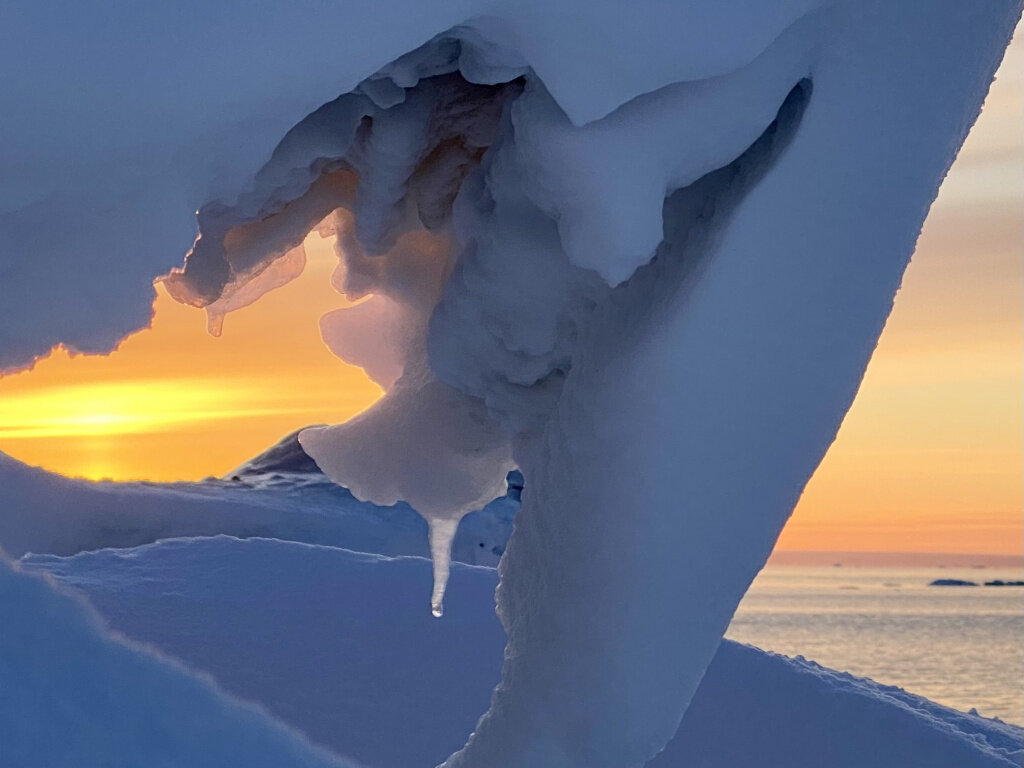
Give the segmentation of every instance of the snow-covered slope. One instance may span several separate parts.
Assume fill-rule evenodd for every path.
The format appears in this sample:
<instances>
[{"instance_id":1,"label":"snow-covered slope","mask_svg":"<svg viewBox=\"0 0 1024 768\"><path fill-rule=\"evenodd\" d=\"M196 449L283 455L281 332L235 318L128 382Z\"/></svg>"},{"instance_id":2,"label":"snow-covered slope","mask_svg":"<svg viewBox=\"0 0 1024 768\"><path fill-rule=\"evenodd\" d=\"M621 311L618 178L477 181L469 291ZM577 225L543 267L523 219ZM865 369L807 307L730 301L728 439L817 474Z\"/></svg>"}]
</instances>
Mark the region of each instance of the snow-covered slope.
<instances>
[{"instance_id":1,"label":"snow-covered slope","mask_svg":"<svg viewBox=\"0 0 1024 768\"><path fill-rule=\"evenodd\" d=\"M0 453L0 545L13 557L27 552L67 554L110 546L133 546L172 536L211 535L225 533L237 536L272 535L281 538L339 545L394 554L425 554L426 529L421 519L409 507L380 508L358 502L345 490L316 475L250 475L246 481L210 481L172 484L95 482L61 477L37 468L30 468Z\"/></svg>"},{"instance_id":2,"label":"snow-covered slope","mask_svg":"<svg viewBox=\"0 0 1024 768\"><path fill-rule=\"evenodd\" d=\"M261 706L314 741L372 767L434 765L462 744L486 706L500 673L504 633L493 611L494 569L456 564L444 619L437 621L422 608L430 588L430 563L420 557L393 558L294 541L218 537L169 539L136 547L83 552L72 557L27 555L20 568L46 574L84 594L116 631L212 674L223 689ZM0 751L0 764L61 766L158 764L162 755L173 765L261 765L248 753L236 764L217 750L232 749L236 726L272 765L328 764L292 745L295 755L281 758L273 740L291 738L254 710L226 702L205 683L191 681L175 663L149 657L143 649L111 639L85 606L3 566L0 575ZM1022 729L940 707L908 693L726 641L719 649L676 736L652 765L728 768L753 762L774 768L909 768L992 768L1020 763ZM315 472L251 474L252 485L236 482L163 485L74 482L23 467L25 483L0 490L0 517L10 527L31 500L43 513L63 512L49 523L70 532L61 546L75 552L124 542L126 520L137 522L133 537L143 541L202 519L205 533L242 528L250 515L261 519L260 533L287 538L296 532L394 555L416 541L425 557L424 524L409 508L402 514L353 501ZM517 504L510 496L463 520L467 537L484 529L501 551ZM323 527L295 529L287 498ZM184 705L217 731L212 737L178 711ZM223 724L206 707L228 708ZM455 550L473 555L473 538ZM90 525L76 528L76 514L85 515ZM56 722L67 738L51 739ZM189 750L194 747L210 759L206 764ZM118 693L107 700L95 688Z\"/></svg>"},{"instance_id":3,"label":"snow-covered slope","mask_svg":"<svg viewBox=\"0 0 1024 768\"><path fill-rule=\"evenodd\" d=\"M499 678L504 635L491 607L497 574L491 569L456 565L444 620L433 620L421 606L429 586L430 563L420 558L391 559L330 548L271 540L220 538L169 540L129 550L107 550L70 557L29 556L22 567L47 573L84 593L115 629L211 673L229 691L256 702L315 741L372 767L410 768L435 765L465 741ZM1008 768L1021 763L1023 731L1018 728L947 709L896 689L727 641L717 651L677 734L651 768L734 768L753 764L770 768Z\"/></svg>"},{"instance_id":4,"label":"snow-covered slope","mask_svg":"<svg viewBox=\"0 0 1024 768\"><path fill-rule=\"evenodd\" d=\"M21 768L128 768L167 766L198 768L340 768L351 765L319 749L257 707L243 703L226 694L207 678L188 671L184 666L124 640L111 637L94 611L82 599L59 593L41 577L21 573L0 560L0 765Z\"/></svg>"},{"instance_id":5,"label":"snow-covered slope","mask_svg":"<svg viewBox=\"0 0 1024 768\"><path fill-rule=\"evenodd\" d=\"M428 555L427 528L422 518L406 504L382 507L356 500L346 489L331 482L314 467L296 472L303 461L294 452L302 448L289 436L230 475L228 480L211 479L196 483L95 482L67 478L25 465L0 452L0 547L15 558L27 552L67 555L106 547L129 547L171 537L227 534L239 537L264 536L393 555ZM495 565L504 550L518 506L518 486L513 486L509 494L495 499L482 510L466 515L454 541L453 558L463 563Z\"/></svg>"}]
</instances>

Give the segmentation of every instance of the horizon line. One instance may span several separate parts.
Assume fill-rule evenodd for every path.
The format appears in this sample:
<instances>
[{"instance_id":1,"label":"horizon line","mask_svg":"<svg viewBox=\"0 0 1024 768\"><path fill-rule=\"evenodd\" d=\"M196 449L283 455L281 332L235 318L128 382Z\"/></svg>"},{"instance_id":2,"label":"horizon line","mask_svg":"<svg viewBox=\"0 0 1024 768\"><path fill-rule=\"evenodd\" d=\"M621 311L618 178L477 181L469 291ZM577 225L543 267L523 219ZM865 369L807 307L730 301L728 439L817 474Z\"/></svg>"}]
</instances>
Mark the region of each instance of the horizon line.
<instances>
[{"instance_id":1,"label":"horizon line","mask_svg":"<svg viewBox=\"0 0 1024 768\"><path fill-rule=\"evenodd\" d=\"M779 565L818 564L835 565L881 564L887 561L891 563L916 564L927 566L955 566L971 567L987 565L1024 566L1024 553L969 553L910 551L838 550L786 549L773 551L767 562Z\"/></svg>"}]
</instances>

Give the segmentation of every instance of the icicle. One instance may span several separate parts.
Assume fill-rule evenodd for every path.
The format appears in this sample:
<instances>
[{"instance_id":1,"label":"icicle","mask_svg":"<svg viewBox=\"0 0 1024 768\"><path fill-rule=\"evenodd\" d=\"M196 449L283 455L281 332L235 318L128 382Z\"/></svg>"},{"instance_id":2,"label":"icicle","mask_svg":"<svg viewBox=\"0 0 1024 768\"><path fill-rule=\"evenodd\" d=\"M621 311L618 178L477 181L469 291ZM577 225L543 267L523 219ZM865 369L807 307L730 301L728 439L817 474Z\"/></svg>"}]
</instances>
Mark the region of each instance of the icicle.
<instances>
[{"instance_id":1,"label":"icicle","mask_svg":"<svg viewBox=\"0 0 1024 768\"><path fill-rule=\"evenodd\" d=\"M211 309L212 305L206 306L207 318L207 330L210 335L216 338L222 336L223 325L225 314L223 311Z\"/></svg>"},{"instance_id":2,"label":"icicle","mask_svg":"<svg viewBox=\"0 0 1024 768\"><path fill-rule=\"evenodd\" d=\"M262 263L255 269L237 276L223 288L220 298L206 306L208 333L214 337L220 337L223 330L224 319L228 313L250 305L266 293L288 284L303 272L306 262L304 245L302 242L268 264Z\"/></svg>"},{"instance_id":3,"label":"icicle","mask_svg":"<svg viewBox=\"0 0 1024 768\"><path fill-rule=\"evenodd\" d=\"M450 570L450 563L452 544L459 521L459 519L430 517L428 521L429 531L429 543L433 567L433 586L431 598L431 611L434 617L440 618L443 614L443 601Z\"/></svg>"}]
</instances>

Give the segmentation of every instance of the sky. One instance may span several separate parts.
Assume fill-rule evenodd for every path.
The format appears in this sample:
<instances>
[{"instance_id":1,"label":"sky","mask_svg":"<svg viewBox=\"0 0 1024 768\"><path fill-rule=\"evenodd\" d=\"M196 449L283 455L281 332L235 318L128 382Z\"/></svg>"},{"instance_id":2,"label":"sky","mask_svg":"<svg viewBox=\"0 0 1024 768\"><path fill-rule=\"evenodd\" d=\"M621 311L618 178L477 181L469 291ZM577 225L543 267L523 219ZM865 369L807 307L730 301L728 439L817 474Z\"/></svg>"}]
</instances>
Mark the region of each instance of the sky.
<instances>
[{"instance_id":1,"label":"sky","mask_svg":"<svg viewBox=\"0 0 1024 768\"><path fill-rule=\"evenodd\" d=\"M831 449L808 486L780 540L778 549L1022 554L1024 494L1022 318L1024 231L1024 41L1019 29L980 117L934 204L890 318L857 397ZM228 315L221 338L208 336L204 313L175 303L158 284L152 327L129 338L109 357L72 356L60 348L29 371L0 378L0 450L23 461L71 476L164 481L220 476L299 426L343 421L372 404L381 392L360 370L343 364L319 341L318 317L346 303L330 286L329 276L336 262L329 243L313 233L307 240L307 267L297 280Z\"/></svg>"},{"instance_id":2,"label":"sky","mask_svg":"<svg viewBox=\"0 0 1024 768\"><path fill-rule=\"evenodd\" d=\"M173 481L223 475L296 428L316 423L338 423L369 407L380 395L380 389L359 369L344 364L323 345L318 332L319 316L348 303L330 286L330 276L337 262L330 242L313 233L307 240L307 265L299 278L226 317L220 339L207 334L205 312L175 302L158 282L152 327L128 338L110 356L72 356L59 348L32 370L0 379L0 450L25 462L68 475L96 479Z\"/></svg>"}]
</instances>

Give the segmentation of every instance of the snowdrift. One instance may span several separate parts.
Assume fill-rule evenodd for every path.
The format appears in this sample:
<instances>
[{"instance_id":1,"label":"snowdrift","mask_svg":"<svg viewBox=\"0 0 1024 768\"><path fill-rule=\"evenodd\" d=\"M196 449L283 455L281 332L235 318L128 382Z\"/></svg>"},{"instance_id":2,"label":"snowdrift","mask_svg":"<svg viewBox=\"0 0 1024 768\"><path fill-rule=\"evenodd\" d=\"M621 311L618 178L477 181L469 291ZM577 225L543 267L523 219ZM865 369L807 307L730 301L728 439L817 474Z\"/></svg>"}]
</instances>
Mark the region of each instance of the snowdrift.
<instances>
[{"instance_id":1,"label":"snowdrift","mask_svg":"<svg viewBox=\"0 0 1024 768\"><path fill-rule=\"evenodd\" d=\"M358 501L346 489L329 481L317 468L294 461L297 443L292 435L270 450L220 479L213 478L197 483L96 482L67 478L20 463L0 452L0 548L15 558L29 552L65 555L108 547L129 547L171 537L229 534L238 537L265 536L392 555L429 555L426 522L405 503L386 508ZM453 559L470 564L496 565L510 534L518 499L514 490L464 518L453 545Z\"/></svg>"},{"instance_id":2,"label":"snowdrift","mask_svg":"<svg viewBox=\"0 0 1024 768\"><path fill-rule=\"evenodd\" d=\"M505 635L492 607L497 575L492 568L455 563L446 616L439 622L422 609L431 583L423 521L414 513L359 503L307 465L302 473L292 437L229 474L239 481L170 484L100 483L67 480L6 461L7 476L22 479L0 490L0 529L9 533L30 508L49 521L33 535L37 552L19 560L20 573L0 566L0 749L0 763L23 765L188 765L341 765L333 757L309 748L305 739L371 767L436 765L466 741L499 679ZM732 768L737 765L873 768L1005 766L1019 764L1024 746L1022 729L940 706L894 688L724 640L713 659L677 734L651 765ZM518 504L514 485L509 494L463 520L454 552L472 563L486 531L500 553ZM163 532L188 528L201 519L204 531L247 529L279 538L193 537L154 541ZM89 599L89 607L27 574L42 574ZM321 527L291 523L299 507ZM421 557L390 557L409 547ZM215 683L196 676L185 667L214 676ZM151 544L123 547L129 537ZM336 546L310 543L317 535Z\"/></svg>"},{"instance_id":3,"label":"snowdrift","mask_svg":"<svg viewBox=\"0 0 1024 768\"><path fill-rule=\"evenodd\" d=\"M367 765L394 768L435 765L463 743L499 680L504 634L491 608L497 577L493 569L456 564L445 619L437 621L421 608L429 583L430 564L421 558L391 558L277 540L218 538L170 540L132 549L99 551L70 557L30 556L23 560L24 571L45 573L85 594L114 629L212 674L227 691L259 704L318 743ZM1020 764L1024 735L1019 728L945 708L899 690L725 640L718 650L674 739L650 764L653 768L764 766L787 768L1000 768Z\"/></svg>"},{"instance_id":4,"label":"snowdrift","mask_svg":"<svg viewBox=\"0 0 1024 768\"><path fill-rule=\"evenodd\" d=\"M8 766L137 768L141 766L188 766L196 768L250 767L345 768L352 765L312 746L307 740L251 704L245 704L221 691L207 676L199 676L177 663L135 644L112 637L94 611L79 598L59 593L43 579L23 574L0 561L0 764Z\"/></svg>"}]
</instances>

